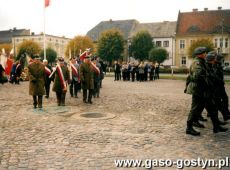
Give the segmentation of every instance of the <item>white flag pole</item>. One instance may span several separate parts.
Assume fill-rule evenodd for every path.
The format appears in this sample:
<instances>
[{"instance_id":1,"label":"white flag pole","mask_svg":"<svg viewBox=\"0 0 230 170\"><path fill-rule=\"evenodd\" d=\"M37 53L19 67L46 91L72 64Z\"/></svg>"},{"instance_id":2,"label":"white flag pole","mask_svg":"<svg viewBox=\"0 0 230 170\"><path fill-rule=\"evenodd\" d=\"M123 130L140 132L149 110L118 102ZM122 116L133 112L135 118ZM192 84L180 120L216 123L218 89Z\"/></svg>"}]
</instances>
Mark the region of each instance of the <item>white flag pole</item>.
<instances>
[{"instance_id":1,"label":"white flag pole","mask_svg":"<svg viewBox=\"0 0 230 170\"><path fill-rule=\"evenodd\" d=\"M43 43L44 47L43 45L44 51L44 58L46 61L46 41L45 37L46 39L45 34L45 22L46 22L45 18L45 14L46 6L44 8L44 13L43 11L44 16L44 20L43 18L44 24L43 22L44 27L43 38L44 43L43 41L44 45Z\"/></svg>"}]
</instances>

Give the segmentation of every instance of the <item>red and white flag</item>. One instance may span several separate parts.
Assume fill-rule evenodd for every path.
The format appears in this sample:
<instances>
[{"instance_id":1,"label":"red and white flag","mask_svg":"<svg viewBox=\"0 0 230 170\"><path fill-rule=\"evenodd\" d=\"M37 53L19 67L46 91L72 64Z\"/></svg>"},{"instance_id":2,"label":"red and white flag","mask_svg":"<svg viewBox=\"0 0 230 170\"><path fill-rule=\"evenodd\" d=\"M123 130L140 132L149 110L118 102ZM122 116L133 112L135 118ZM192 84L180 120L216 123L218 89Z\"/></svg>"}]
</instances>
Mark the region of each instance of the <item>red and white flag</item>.
<instances>
[{"instance_id":1,"label":"red and white flag","mask_svg":"<svg viewBox=\"0 0 230 170\"><path fill-rule=\"evenodd\" d=\"M80 53L80 57L79 57L82 62L86 57L88 55L87 51L84 51L81 55Z\"/></svg>"},{"instance_id":2,"label":"red and white flag","mask_svg":"<svg viewBox=\"0 0 230 170\"><path fill-rule=\"evenodd\" d=\"M50 0L45 0L45 7L48 7L50 3Z\"/></svg>"},{"instance_id":3,"label":"red and white flag","mask_svg":"<svg viewBox=\"0 0 230 170\"><path fill-rule=\"evenodd\" d=\"M50 76L51 72L51 70L49 68L45 66L45 72L47 76Z\"/></svg>"},{"instance_id":4,"label":"red and white flag","mask_svg":"<svg viewBox=\"0 0 230 170\"><path fill-rule=\"evenodd\" d=\"M98 67L92 62L90 62L93 69L96 73L98 76L100 73L100 71Z\"/></svg>"},{"instance_id":5,"label":"red and white flag","mask_svg":"<svg viewBox=\"0 0 230 170\"><path fill-rule=\"evenodd\" d=\"M75 66L71 63L70 62L71 69L74 75L78 77L79 76L78 71Z\"/></svg>"},{"instance_id":6,"label":"red and white flag","mask_svg":"<svg viewBox=\"0 0 230 170\"><path fill-rule=\"evenodd\" d=\"M60 65L57 65L57 68L56 66L58 73L61 83L62 89L65 90L67 89L67 87L63 73Z\"/></svg>"}]
</instances>

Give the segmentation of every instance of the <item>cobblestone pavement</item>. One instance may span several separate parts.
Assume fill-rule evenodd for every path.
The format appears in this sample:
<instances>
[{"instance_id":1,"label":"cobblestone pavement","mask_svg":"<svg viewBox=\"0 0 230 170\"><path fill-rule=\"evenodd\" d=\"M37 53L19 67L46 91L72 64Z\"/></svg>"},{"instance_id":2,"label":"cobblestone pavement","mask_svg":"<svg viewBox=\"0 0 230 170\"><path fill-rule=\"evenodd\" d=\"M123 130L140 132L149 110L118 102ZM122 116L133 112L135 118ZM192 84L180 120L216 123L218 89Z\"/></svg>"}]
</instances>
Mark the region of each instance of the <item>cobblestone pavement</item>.
<instances>
[{"instance_id":1,"label":"cobblestone pavement","mask_svg":"<svg viewBox=\"0 0 230 170\"><path fill-rule=\"evenodd\" d=\"M19 85L5 84L0 86L0 169L18 169L22 170L29 169L40 169L95 170L101 170L122 169L124 168L117 168L114 163L114 159L140 159L144 161L147 159L198 159L198 157L205 159L223 159L230 155L230 132L224 133L213 134L210 120L205 124L206 128L201 130L201 137L195 137L185 134L186 121L191 102L191 96L183 93L185 82L178 80L159 80L152 82L133 82L113 81L113 77L105 77L101 91L100 98L93 99L93 104L83 104L82 99L82 93L79 94L79 98L71 98L68 92L66 102L66 107L57 107L55 95L52 91L49 99L44 99L44 109L41 111L34 110L32 104L32 97L28 95L28 82L23 82ZM98 118L81 118L80 113L92 113L91 112L110 115L104 119ZM174 167L154 168L155 169L177 169L175 165ZM229 95L230 89L230 85L225 85ZM199 167L191 168L184 168L197 170L202 169ZM146 169L143 167L129 169ZM229 170L230 167L226 167L225 170ZM225 126L230 128L229 124Z\"/></svg>"}]
</instances>

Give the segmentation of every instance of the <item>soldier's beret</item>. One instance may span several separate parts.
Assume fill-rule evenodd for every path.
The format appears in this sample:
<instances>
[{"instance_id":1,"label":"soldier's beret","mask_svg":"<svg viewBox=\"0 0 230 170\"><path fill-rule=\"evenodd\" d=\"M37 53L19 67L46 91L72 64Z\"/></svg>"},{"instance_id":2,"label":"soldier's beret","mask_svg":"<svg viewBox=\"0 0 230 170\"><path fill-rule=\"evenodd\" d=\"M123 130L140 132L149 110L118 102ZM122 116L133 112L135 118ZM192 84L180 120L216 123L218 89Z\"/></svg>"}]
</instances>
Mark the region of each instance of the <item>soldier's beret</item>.
<instances>
[{"instance_id":1,"label":"soldier's beret","mask_svg":"<svg viewBox=\"0 0 230 170\"><path fill-rule=\"evenodd\" d=\"M207 62L214 61L216 57L215 53L209 52L206 57L206 60Z\"/></svg>"},{"instance_id":2,"label":"soldier's beret","mask_svg":"<svg viewBox=\"0 0 230 170\"><path fill-rule=\"evenodd\" d=\"M207 52L207 48L205 47L197 47L194 51L194 55L197 55L202 54L206 52Z\"/></svg>"}]
</instances>

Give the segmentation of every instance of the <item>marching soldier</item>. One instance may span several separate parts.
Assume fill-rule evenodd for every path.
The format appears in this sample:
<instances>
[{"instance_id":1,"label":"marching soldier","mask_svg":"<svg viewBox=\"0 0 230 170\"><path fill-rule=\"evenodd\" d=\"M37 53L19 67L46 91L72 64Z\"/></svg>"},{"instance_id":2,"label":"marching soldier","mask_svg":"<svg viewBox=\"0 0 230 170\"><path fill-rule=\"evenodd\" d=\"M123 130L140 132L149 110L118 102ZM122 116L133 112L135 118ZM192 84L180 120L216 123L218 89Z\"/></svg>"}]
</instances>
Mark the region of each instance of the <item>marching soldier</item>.
<instances>
[{"instance_id":1,"label":"marching soldier","mask_svg":"<svg viewBox=\"0 0 230 170\"><path fill-rule=\"evenodd\" d=\"M80 76L83 92L83 102L85 103L89 102L88 103L92 104L92 98L94 86L94 71L91 64L90 57L91 56L86 56L86 57L80 67ZM88 92L88 100L87 97L87 90Z\"/></svg>"},{"instance_id":2,"label":"marching soldier","mask_svg":"<svg viewBox=\"0 0 230 170\"><path fill-rule=\"evenodd\" d=\"M69 74L69 72L67 66L65 66L64 60L65 59L61 57L58 59L58 63L55 70L53 72L50 77L55 73L53 88L54 89L52 90L56 92L57 102L58 106L65 106L65 100L67 89L67 85L70 79Z\"/></svg>"},{"instance_id":3,"label":"marching soldier","mask_svg":"<svg viewBox=\"0 0 230 170\"><path fill-rule=\"evenodd\" d=\"M46 72L45 76L46 74L45 79L45 88L46 96L44 97L49 98L50 89L51 79L49 77L52 72L52 70L51 66L48 65L48 61L45 59L44 58L43 63L45 67L45 74Z\"/></svg>"},{"instance_id":4,"label":"marching soldier","mask_svg":"<svg viewBox=\"0 0 230 170\"><path fill-rule=\"evenodd\" d=\"M80 81L79 68L79 64L77 62L75 57L73 57L69 60L71 60L70 63L70 69L69 67L70 73L70 93L71 97L75 96L73 97L78 98L77 94L79 87L78 88Z\"/></svg>"},{"instance_id":5,"label":"marching soldier","mask_svg":"<svg viewBox=\"0 0 230 170\"><path fill-rule=\"evenodd\" d=\"M41 110L42 106L42 98L45 93L44 87L45 83L45 66L41 63L40 58L37 54L35 57L35 58L34 62L28 66L29 84L29 94L33 96L33 102L34 108L37 108L37 105Z\"/></svg>"}]
</instances>

